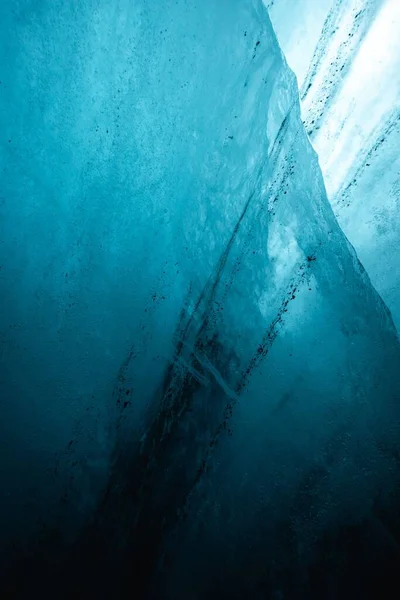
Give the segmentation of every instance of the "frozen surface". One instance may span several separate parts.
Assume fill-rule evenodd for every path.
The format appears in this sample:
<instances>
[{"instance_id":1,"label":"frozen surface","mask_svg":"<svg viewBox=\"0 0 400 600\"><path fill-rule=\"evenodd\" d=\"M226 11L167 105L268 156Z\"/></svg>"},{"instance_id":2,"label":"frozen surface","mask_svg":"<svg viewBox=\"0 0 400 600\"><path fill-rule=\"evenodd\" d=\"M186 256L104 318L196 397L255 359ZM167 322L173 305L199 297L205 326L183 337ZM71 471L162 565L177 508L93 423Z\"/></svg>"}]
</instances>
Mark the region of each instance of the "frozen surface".
<instances>
[{"instance_id":1,"label":"frozen surface","mask_svg":"<svg viewBox=\"0 0 400 600\"><path fill-rule=\"evenodd\" d=\"M331 204L342 228L355 248L373 283L390 309L398 328L400 327L400 161L398 149L400 145L400 3L396 0L285 0L275 0L267 3L277 37L290 65L296 73L301 91L303 119L313 145L317 152Z\"/></svg>"},{"instance_id":2,"label":"frozen surface","mask_svg":"<svg viewBox=\"0 0 400 600\"><path fill-rule=\"evenodd\" d=\"M262 1L166 0L162 3L91 0L72 2L25 1L0 4L1 337L1 528L8 561L16 559L7 578L17 596L121 598L135 593L138 598L323 598L332 572L345 599L340 563L324 563L352 526L360 537L374 535L374 545L360 568L395 550L390 545L395 527L388 503L398 478L399 346L392 319L337 223L327 198L318 162L302 124L295 77L285 63Z\"/></svg>"}]
</instances>

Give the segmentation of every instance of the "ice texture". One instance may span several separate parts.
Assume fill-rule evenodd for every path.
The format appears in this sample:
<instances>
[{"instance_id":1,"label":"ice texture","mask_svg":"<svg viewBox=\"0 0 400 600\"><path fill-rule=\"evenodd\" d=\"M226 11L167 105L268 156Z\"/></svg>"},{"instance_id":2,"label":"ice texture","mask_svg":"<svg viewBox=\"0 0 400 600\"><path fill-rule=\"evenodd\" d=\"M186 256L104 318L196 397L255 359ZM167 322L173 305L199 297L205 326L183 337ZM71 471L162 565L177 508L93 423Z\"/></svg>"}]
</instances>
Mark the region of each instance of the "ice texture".
<instances>
[{"instance_id":1,"label":"ice texture","mask_svg":"<svg viewBox=\"0 0 400 600\"><path fill-rule=\"evenodd\" d=\"M1 580L17 597L98 598L200 599L207 598L323 598L332 576L345 599L340 560L323 563L353 529L362 549L365 536L374 535L375 546L360 568L384 552L393 558L391 496L399 480L399 344L391 316L338 225L327 198L317 158L302 124L296 79L284 60L262 0L166 0L162 2L86 0L75 2L22 0L0 4L1 331L2 335L1 396L1 524L7 573Z\"/></svg>"},{"instance_id":2,"label":"ice texture","mask_svg":"<svg viewBox=\"0 0 400 600\"><path fill-rule=\"evenodd\" d=\"M312 143L318 154L329 198L340 225L354 247L372 282L391 311L398 330L400 326L400 161L398 149L400 145L400 3L395 0L268 0L267 4L276 34L290 66L296 74L300 89L303 119Z\"/></svg>"}]
</instances>

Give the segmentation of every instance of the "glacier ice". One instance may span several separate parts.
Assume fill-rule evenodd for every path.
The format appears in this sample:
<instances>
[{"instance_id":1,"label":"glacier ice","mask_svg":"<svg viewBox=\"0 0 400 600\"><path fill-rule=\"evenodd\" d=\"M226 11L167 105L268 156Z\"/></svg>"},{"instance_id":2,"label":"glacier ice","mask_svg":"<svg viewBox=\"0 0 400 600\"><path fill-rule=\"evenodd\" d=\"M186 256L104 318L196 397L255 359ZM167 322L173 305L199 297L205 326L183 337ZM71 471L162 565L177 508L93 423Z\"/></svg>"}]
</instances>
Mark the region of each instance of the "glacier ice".
<instances>
[{"instance_id":1,"label":"glacier ice","mask_svg":"<svg viewBox=\"0 0 400 600\"><path fill-rule=\"evenodd\" d=\"M341 230L328 201L318 161L301 121L296 79L285 62L262 1L166 0L162 3L97 0L22 2L1 4L1 208L2 454L2 583L21 599L39 590L42 597L151 598L322 598L333 577L343 599L349 589L335 552L351 534L360 544L372 534L375 546L363 557L349 556L349 565L357 571L373 560L377 567L363 585L367 592L382 567L377 559L385 552L394 561L398 525L393 508L399 477L399 344L392 318Z\"/></svg>"},{"instance_id":2,"label":"glacier ice","mask_svg":"<svg viewBox=\"0 0 400 600\"><path fill-rule=\"evenodd\" d=\"M400 326L400 263L398 249L400 239L399 218L400 162L398 150L400 142L400 116L399 109L400 87L400 42L398 33L400 25L400 3L396 0L322 0L316 3L311 0L276 0L266 3L280 44L291 66L296 73L301 91L303 120L319 158L330 201L341 227L355 248L374 285L391 311L398 330Z\"/></svg>"}]
</instances>

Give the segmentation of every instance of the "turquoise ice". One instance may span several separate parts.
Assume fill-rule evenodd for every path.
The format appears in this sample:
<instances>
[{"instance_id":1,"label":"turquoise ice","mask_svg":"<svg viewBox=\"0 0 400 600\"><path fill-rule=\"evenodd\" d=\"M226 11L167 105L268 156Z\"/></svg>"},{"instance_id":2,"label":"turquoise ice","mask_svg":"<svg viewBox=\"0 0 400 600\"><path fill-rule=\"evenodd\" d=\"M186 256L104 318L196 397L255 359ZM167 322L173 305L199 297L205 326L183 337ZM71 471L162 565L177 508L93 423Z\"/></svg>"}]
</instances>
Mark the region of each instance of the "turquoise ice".
<instances>
[{"instance_id":1,"label":"turquoise ice","mask_svg":"<svg viewBox=\"0 0 400 600\"><path fill-rule=\"evenodd\" d=\"M0 68L1 380L1 529L10 562L9 543L14 542L20 598L36 588L50 597L77 597L77 589L97 598L124 597L122 590L139 590L151 598L298 598L307 565L314 564L317 544L334 529L375 519L375 506L386 506L398 479L399 387L399 344L392 318L343 233L328 202L321 171L301 119L297 83L284 58L261 0L70 1L24 0L0 5ZM18 577L19 556L37 546L45 548L32 571ZM43 535L44 528L58 531L57 537Z\"/></svg>"}]
</instances>

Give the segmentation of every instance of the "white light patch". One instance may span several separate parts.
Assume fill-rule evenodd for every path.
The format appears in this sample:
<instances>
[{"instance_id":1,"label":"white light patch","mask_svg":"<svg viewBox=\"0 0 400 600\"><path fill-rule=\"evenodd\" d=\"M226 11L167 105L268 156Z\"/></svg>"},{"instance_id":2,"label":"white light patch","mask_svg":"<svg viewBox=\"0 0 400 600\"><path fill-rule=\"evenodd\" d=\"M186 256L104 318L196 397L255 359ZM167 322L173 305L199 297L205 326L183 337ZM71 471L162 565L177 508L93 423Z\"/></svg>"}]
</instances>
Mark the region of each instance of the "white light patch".
<instances>
[{"instance_id":1,"label":"white light patch","mask_svg":"<svg viewBox=\"0 0 400 600\"><path fill-rule=\"evenodd\" d=\"M353 62L340 92L329 107L325 115L323 127L313 140L313 144L319 155L321 167L324 172L328 195L332 197L338 192L347 174L367 140L380 123L385 121L387 114L398 101L400 93L400 71L397 58L400 53L400 2L396 0L387 0L372 24Z\"/></svg>"}]
</instances>

